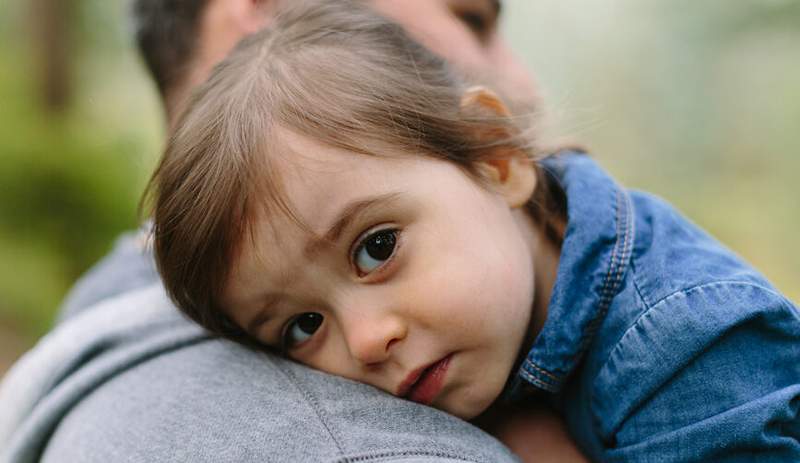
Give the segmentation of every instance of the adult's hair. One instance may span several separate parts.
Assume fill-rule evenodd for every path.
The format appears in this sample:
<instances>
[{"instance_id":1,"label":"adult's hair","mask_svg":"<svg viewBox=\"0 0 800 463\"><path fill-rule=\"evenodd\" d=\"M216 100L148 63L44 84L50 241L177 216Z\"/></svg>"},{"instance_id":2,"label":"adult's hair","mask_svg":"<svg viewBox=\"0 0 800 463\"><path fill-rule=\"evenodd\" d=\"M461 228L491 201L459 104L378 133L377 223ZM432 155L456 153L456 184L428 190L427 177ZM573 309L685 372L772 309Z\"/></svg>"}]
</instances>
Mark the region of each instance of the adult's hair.
<instances>
[{"instance_id":1,"label":"adult's hair","mask_svg":"<svg viewBox=\"0 0 800 463\"><path fill-rule=\"evenodd\" d=\"M132 13L135 30L135 37L140 52L161 94L163 100L166 101L170 92L183 81L193 58L197 45L200 20L209 0L134 0L132 4Z\"/></svg>"},{"instance_id":2,"label":"adult's hair","mask_svg":"<svg viewBox=\"0 0 800 463\"><path fill-rule=\"evenodd\" d=\"M261 210L271 215L283 213L297 220L281 188L281 180L271 164L276 157L291 155L280 135L285 129L328 145L364 155L379 155L389 148L452 162L480 181L478 162L512 149L535 155L528 132L516 126L514 117L461 106L468 84L440 58L411 39L401 27L351 0L323 1L294 1L292 7L280 13L271 27L243 40L200 88L179 120L148 188L154 200L154 236L156 260L167 291L183 312L213 332L243 341L245 333L230 322L220 303L241 243L248 236L255 215ZM562 212L560 203L554 200L548 179L537 169L540 180L528 209L536 221L547 229Z\"/></svg>"}]
</instances>

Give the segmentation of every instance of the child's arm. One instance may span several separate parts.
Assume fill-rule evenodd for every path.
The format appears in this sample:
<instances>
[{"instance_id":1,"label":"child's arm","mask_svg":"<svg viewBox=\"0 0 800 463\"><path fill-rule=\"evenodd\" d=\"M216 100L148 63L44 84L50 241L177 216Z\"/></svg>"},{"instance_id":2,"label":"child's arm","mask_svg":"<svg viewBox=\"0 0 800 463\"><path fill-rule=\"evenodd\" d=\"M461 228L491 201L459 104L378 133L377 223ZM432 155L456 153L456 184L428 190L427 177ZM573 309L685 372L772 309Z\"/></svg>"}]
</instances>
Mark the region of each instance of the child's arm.
<instances>
[{"instance_id":1,"label":"child's arm","mask_svg":"<svg viewBox=\"0 0 800 463\"><path fill-rule=\"evenodd\" d=\"M772 291L754 284L738 282L718 282L697 287L653 305L626 333L613 349L608 361L593 381L592 407L605 451L603 460L612 461L706 461L724 462L755 461L800 461L800 313L789 301Z\"/></svg>"}]
</instances>

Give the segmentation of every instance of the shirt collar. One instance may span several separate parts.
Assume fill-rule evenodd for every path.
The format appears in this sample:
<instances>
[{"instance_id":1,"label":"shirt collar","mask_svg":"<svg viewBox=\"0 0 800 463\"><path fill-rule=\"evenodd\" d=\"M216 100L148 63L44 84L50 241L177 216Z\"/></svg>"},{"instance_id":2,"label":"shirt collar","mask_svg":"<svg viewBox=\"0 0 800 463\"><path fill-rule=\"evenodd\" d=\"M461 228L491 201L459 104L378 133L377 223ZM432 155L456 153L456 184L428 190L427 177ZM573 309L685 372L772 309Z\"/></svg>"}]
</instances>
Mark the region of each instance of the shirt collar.
<instances>
[{"instance_id":1,"label":"shirt collar","mask_svg":"<svg viewBox=\"0 0 800 463\"><path fill-rule=\"evenodd\" d=\"M557 394L579 363L605 316L612 299L618 292L629 263L634 236L632 210L629 195L611 179L588 155L572 152L551 157L541 161L541 167L553 175L565 191L567 202L567 224L556 279L548 309L546 322L507 388L505 398L512 401L528 386Z\"/></svg>"}]
</instances>

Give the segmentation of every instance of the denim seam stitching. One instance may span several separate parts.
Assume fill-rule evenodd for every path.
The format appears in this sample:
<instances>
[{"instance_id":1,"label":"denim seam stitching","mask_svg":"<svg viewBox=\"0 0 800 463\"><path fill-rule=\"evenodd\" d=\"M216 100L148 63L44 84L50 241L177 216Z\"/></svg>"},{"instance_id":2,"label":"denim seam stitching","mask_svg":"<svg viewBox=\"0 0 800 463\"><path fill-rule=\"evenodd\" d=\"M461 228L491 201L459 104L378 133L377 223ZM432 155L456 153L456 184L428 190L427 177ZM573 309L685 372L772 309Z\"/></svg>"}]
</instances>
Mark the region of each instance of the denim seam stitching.
<instances>
[{"instance_id":1,"label":"denim seam stitching","mask_svg":"<svg viewBox=\"0 0 800 463\"><path fill-rule=\"evenodd\" d=\"M534 376L527 372L523 371L520 375L528 384L549 392L558 392L558 383L550 382L545 381L544 378Z\"/></svg>"},{"instance_id":2,"label":"denim seam stitching","mask_svg":"<svg viewBox=\"0 0 800 463\"><path fill-rule=\"evenodd\" d=\"M630 255L632 248L634 229L634 224L632 220L632 205L628 196L618 185L616 189L615 214L615 226L616 238L610 259L609 266L600 291L601 298L597 315L587 326L579 344L579 348L568 362L574 363L585 353L585 349L608 309L625 272L625 263ZM532 383L539 383L540 388L557 393L566 376L552 373L526 358L521 369L522 375L526 380ZM540 377L536 373L543 375L551 380L552 384ZM527 371L528 367L536 371Z\"/></svg>"},{"instance_id":3,"label":"denim seam stitching","mask_svg":"<svg viewBox=\"0 0 800 463\"><path fill-rule=\"evenodd\" d=\"M550 392L558 392L558 387L561 383L561 379L554 376L549 372L543 369L534 363L527 359L525 359L524 368L520 368L520 375L527 381L535 386ZM525 368L532 368L537 371L531 372ZM543 375L544 377L539 376L536 373Z\"/></svg>"},{"instance_id":4,"label":"denim seam stitching","mask_svg":"<svg viewBox=\"0 0 800 463\"><path fill-rule=\"evenodd\" d=\"M584 353L588 343L595 333L608 310L625 272L625 263L628 259L632 246L633 225L632 220L632 208L629 197L618 187L616 191L617 195L616 210L616 222L617 240L612 251L611 260L601 293L601 298L596 316L588 325L582 338L580 350L576 353L576 358ZM622 248L620 252L620 243Z\"/></svg>"},{"instance_id":5,"label":"denim seam stitching","mask_svg":"<svg viewBox=\"0 0 800 463\"><path fill-rule=\"evenodd\" d=\"M529 366L536 371L531 372L527 371L525 372L536 378L535 373L539 373L543 375L547 378L553 381L558 382L562 380L561 376L550 372L539 366L534 362L526 358L525 362L526 366Z\"/></svg>"},{"instance_id":6,"label":"denim seam stitching","mask_svg":"<svg viewBox=\"0 0 800 463\"><path fill-rule=\"evenodd\" d=\"M590 323L585 333L581 344L585 344L589 334L594 332L603 316L607 311L614 294L614 292L620 281L623 274L623 263L628 252L629 238L630 238L628 229L630 214L626 207L622 208L620 199L625 199L619 188L617 192L616 215L616 226L617 240L613 249L608 271L601 289L601 298L597 315ZM620 235L623 236L621 253L619 253ZM624 226L620 216L624 214Z\"/></svg>"},{"instance_id":7,"label":"denim seam stitching","mask_svg":"<svg viewBox=\"0 0 800 463\"><path fill-rule=\"evenodd\" d=\"M702 283L675 291L666 296L654 303L652 307L654 307L678 296L688 294L704 288L729 285L740 286L744 286L759 289L779 298L785 303L786 301L784 296L760 284L739 280L718 280L710 282Z\"/></svg>"},{"instance_id":8,"label":"denim seam stitching","mask_svg":"<svg viewBox=\"0 0 800 463\"><path fill-rule=\"evenodd\" d=\"M632 252L634 229L632 205L628 195L624 195L625 205L625 215L624 238L622 254L620 258L620 264L616 270L616 276L612 287L609 291L608 295L604 294L601 296L607 299L601 300L601 305L597 315L590 326L587 330L596 330L599 326L599 322L607 311L614 296L614 290L622 280L622 276L624 273L624 263ZM592 427L594 428L595 435L602 435L599 431L601 427L599 419L593 412L591 418ZM618 198L622 196L620 189L618 189ZM618 228L621 223L618 219ZM612 259L612 266L614 264Z\"/></svg>"},{"instance_id":9,"label":"denim seam stitching","mask_svg":"<svg viewBox=\"0 0 800 463\"><path fill-rule=\"evenodd\" d=\"M616 343L613 349L611 349L601 365L605 366L609 362L612 355L620 348L620 344L627 335L639 322L644 316L661 305L672 299L682 296L686 296L700 289L719 286L732 285L748 286L749 287L762 290L780 298L783 302L783 306L786 306L786 300L779 294L759 284L737 280L721 280L713 282L705 283L674 291L650 306L643 298L645 309L628 327Z\"/></svg>"}]
</instances>

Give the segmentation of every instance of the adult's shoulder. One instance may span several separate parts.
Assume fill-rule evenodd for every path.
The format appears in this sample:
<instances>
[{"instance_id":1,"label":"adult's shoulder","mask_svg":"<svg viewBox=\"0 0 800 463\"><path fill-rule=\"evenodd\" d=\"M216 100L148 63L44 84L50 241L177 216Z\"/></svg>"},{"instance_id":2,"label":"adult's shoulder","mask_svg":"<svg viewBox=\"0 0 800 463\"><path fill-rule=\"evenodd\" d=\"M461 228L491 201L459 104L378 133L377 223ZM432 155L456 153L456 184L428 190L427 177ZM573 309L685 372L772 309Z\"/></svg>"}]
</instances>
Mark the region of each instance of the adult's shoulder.
<instances>
[{"instance_id":1,"label":"adult's shoulder","mask_svg":"<svg viewBox=\"0 0 800 463\"><path fill-rule=\"evenodd\" d=\"M190 461L432 461L514 461L510 453L494 439L464 421L430 408L397 399L370 387L320 373L282 359L223 340L212 338L172 310L158 286L113 299L66 320L15 367L0 393L0 404L13 406L16 423L10 423L11 439L4 455L14 461Z\"/></svg>"},{"instance_id":2,"label":"adult's shoulder","mask_svg":"<svg viewBox=\"0 0 800 463\"><path fill-rule=\"evenodd\" d=\"M70 289L57 313L59 323L93 306L102 301L128 292L146 287L159 281L159 276L157 272L152 250L147 244L149 235L150 224L148 221L138 230L126 232L117 238L110 252L88 270Z\"/></svg>"},{"instance_id":3,"label":"adult's shoulder","mask_svg":"<svg viewBox=\"0 0 800 463\"><path fill-rule=\"evenodd\" d=\"M107 461L121 459L136 461L378 461L509 461L513 458L492 438L466 423L436 410L393 398L370 387L326 375L277 358L245 349L225 341L213 340L165 353L111 379L79 403L58 426L45 452L43 461L64 461L65 452L70 452L76 461Z\"/></svg>"}]
</instances>

